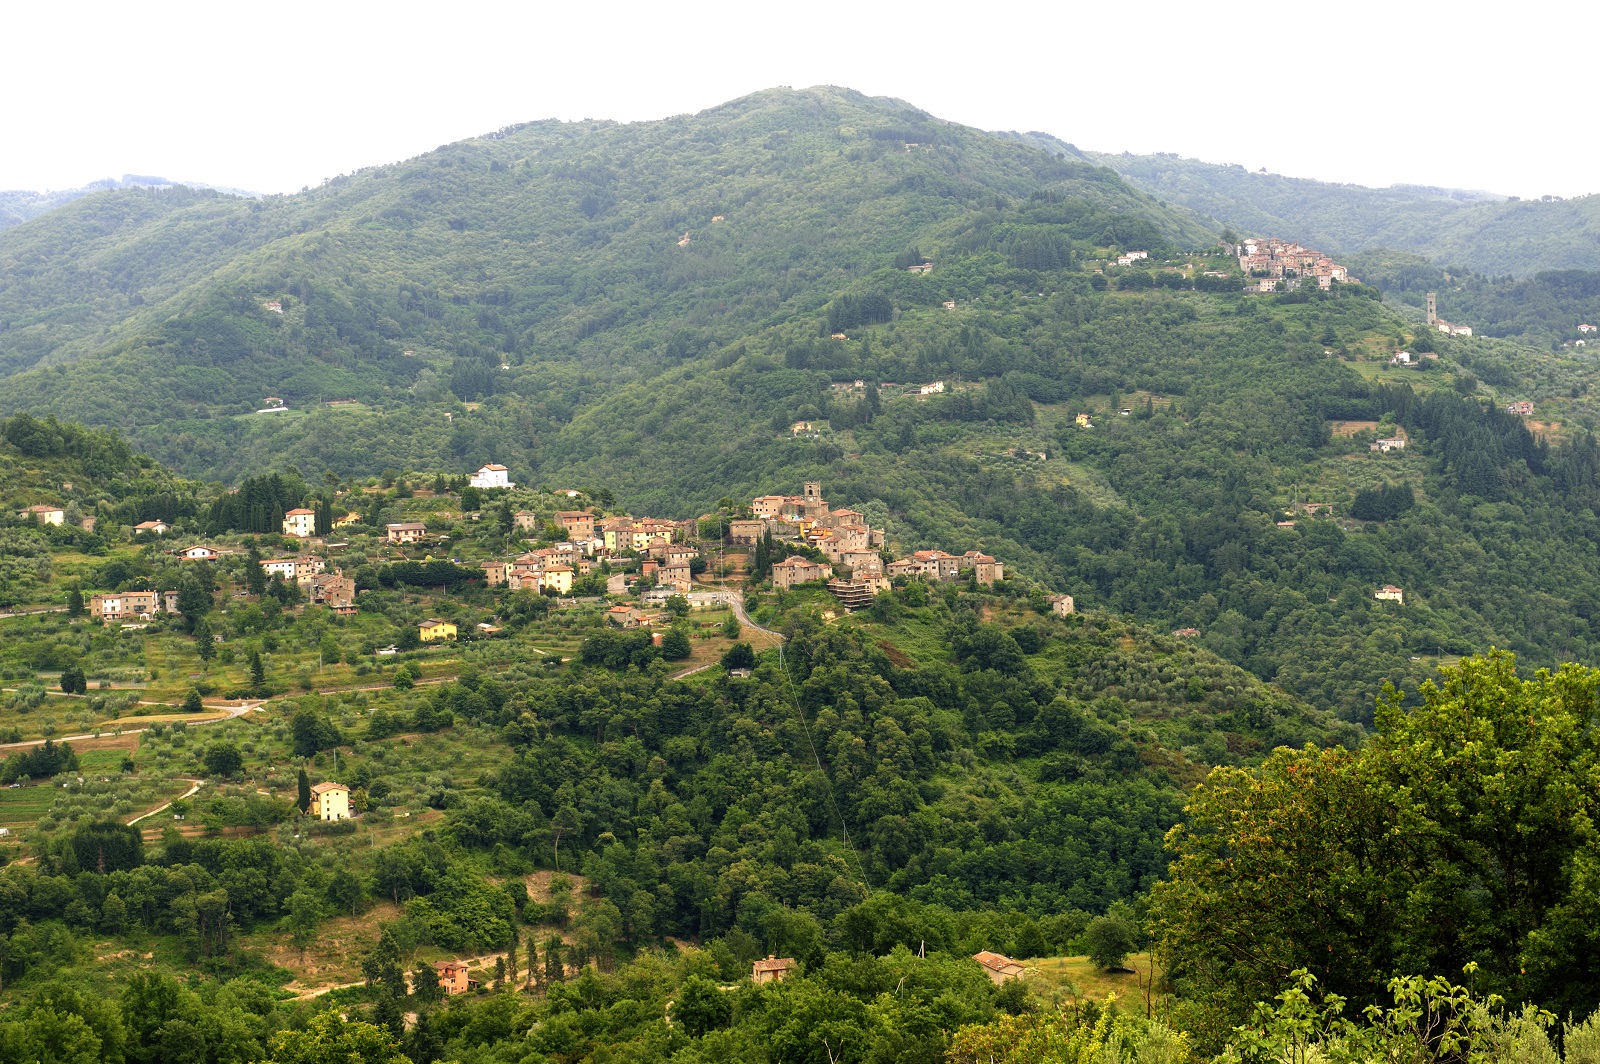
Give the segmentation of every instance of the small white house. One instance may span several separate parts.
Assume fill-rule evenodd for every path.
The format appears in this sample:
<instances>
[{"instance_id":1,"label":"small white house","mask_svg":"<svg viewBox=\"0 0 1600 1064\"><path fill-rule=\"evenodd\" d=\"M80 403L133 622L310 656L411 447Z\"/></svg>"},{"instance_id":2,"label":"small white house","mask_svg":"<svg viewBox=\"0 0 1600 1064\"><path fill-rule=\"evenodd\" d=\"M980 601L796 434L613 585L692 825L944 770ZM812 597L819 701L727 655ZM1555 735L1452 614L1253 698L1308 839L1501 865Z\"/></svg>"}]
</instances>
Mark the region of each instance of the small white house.
<instances>
[{"instance_id":1,"label":"small white house","mask_svg":"<svg viewBox=\"0 0 1600 1064\"><path fill-rule=\"evenodd\" d=\"M1374 592L1374 598L1378 600L1394 601L1403 605L1403 592L1401 588L1393 585L1385 585Z\"/></svg>"},{"instance_id":2,"label":"small white house","mask_svg":"<svg viewBox=\"0 0 1600 1064\"><path fill-rule=\"evenodd\" d=\"M513 483L509 481L507 467L497 464L487 464L479 469L469 480L472 487L483 489L509 489L514 487Z\"/></svg>"}]
</instances>

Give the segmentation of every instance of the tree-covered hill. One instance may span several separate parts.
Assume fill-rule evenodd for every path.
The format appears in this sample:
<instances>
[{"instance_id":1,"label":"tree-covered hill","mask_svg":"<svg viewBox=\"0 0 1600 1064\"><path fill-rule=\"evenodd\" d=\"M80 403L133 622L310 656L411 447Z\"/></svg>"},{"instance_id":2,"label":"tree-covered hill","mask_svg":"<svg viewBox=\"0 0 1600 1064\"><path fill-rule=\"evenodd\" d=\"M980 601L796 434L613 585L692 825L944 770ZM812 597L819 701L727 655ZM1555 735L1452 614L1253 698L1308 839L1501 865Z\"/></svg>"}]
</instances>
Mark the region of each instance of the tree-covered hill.
<instances>
[{"instance_id":1,"label":"tree-covered hill","mask_svg":"<svg viewBox=\"0 0 1600 1064\"><path fill-rule=\"evenodd\" d=\"M1600 325L1600 270L1544 270L1530 277L1490 276L1455 266L1438 266L1419 255L1382 249L1350 258L1349 265L1368 283L1378 287L1390 302L1410 309L1412 315L1421 318L1429 291L1437 294L1439 315L1450 321L1469 325L1476 335L1510 338L1531 345L1572 348L1576 353L1575 341L1584 339L1586 347L1600 341L1596 333L1579 329L1582 324Z\"/></svg>"},{"instance_id":2,"label":"tree-covered hill","mask_svg":"<svg viewBox=\"0 0 1600 1064\"><path fill-rule=\"evenodd\" d=\"M1146 192L1252 234L1293 239L1320 250L1346 256L1381 247L1421 254L1434 263L1454 263L1482 273L1523 276L1543 270L1600 269L1600 196L1525 201L1478 192L1415 186L1396 186L1380 189L1249 172L1241 166L1213 164L1166 154L1140 156L1088 153L1087 158L1113 169Z\"/></svg>"},{"instance_id":3,"label":"tree-covered hill","mask_svg":"<svg viewBox=\"0 0 1600 1064\"><path fill-rule=\"evenodd\" d=\"M831 498L867 512L899 548L985 549L1025 578L1168 629L1195 627L1207 648L1321 707L1364 721L1384 681L1413 688L1439 656L1507 646L1535 665L1598 653L1594 446L1577 428L1596 416L1595 364L1488 338L1445 339L1386 308L1366 285L1253 295L1207 231L1061 145L953 127L901 103L818 89L763 92L702 114L650 124L535 123L348 177L302 195L245 203L191 190L114 192L86 198L0 236L0 350L27 368L0 381L0 410L50 411L123 428L132 443L189 476L231 482L269 471L338 480L396 470L460 473L498 460L523 484L606 489L630 511L680 518L821 477ZM1440 356L1409 370L1388 364L1400 348ZM1511 399L1536 401L1538 426L1503 413ZM1372 599L1388 583L1405 587L1403 607ZM1409 443L1403 454L1368 449L1399 432ZM266 395L286 398L288 410L255 412ZM1150 258L1117 266L1123 250L1148 250Z\"/></svg>"},{"instance_id":4,"label":"tree-covered hill","mask_svg":"<svg viewBox=\"0 0 1600 1064\"><path fill-rule=\"evenodd\" d=\"M245 201L186 190L132 190L90 196L5 234L0 247L0 366L11 373L45 361L56 364L112 344L126 350L144 344L207 345L211 359L268 362L214 402L253 402L261 385L298 395L410 382L424 365L450 376L452 360L581 362L608 366L654 361L677 336L676 358L736 329L814 307L861 271L892 262L929 228L1040 193L1071 204L1075 236L1148 243L1162 236L1186 242L1201 235L1105 170L942 121L903 103L821 88L764 91L694 116L638 124L537 122L460 142L412 160L348 175L301 195ZM288 298L284 317L267 333L247 327L258 304ZM318 380L308 360L354 370L346 379ZM174 313L200 319L177 335L160 328Z\"/></svg>"}]
</instances>

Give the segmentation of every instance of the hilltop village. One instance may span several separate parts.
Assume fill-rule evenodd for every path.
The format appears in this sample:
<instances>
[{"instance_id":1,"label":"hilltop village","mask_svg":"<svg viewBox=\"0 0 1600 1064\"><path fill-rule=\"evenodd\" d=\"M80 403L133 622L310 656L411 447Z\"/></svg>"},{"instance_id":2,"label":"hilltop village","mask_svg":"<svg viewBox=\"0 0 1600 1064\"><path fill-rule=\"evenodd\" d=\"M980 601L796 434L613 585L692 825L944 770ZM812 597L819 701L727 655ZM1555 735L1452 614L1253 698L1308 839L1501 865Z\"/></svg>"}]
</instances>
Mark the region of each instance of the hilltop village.
<instances>
[{"instance_id":1,"label":"hilltop village","mask_svg":"<svg viewBox=\"0 0 1600 1064\"><path fill-rule=\"evenodd\" d=\"M1349 275L1345 267L1318 251L1303 247L1297 243L1276 238L1248 238L1237 244L1227 245L1226 250L1238 260L1240 270L1251 280L1250 290L1266 293L1280 290L1293 291L1303 282L1315 281L1319 289L1328 290L1333 283L1357 283L1357 279Z\"/></svg>"}]
</instances>

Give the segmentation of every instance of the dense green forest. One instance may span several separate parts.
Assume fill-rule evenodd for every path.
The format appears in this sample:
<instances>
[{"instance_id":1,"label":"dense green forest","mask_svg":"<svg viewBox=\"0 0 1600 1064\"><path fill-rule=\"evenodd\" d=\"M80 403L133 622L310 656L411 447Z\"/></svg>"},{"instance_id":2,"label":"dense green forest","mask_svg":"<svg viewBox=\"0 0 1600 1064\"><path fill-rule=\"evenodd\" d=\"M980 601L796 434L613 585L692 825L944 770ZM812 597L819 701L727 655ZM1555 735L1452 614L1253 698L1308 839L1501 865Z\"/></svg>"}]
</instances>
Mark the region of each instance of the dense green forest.
<instances>
[{"instance_id":1,"label":"dense green forest","mask_svg":"<svg viewBox=\"0 0 1600 1064\"><path fill-rule=\"evenodd\" d=\"M1418 254L1435 263L1454 263L1485 274L1524 276L1545 270L1600 270L1600 196L1522 200L1480 192L1403 185L1377 189L1246 171L1242 166L1212 164L1168 154L1145 155L1084 153L1083 158L1115 170L1137 187L1168 202L1255 235L1283 237L1343 257L1383 247ZM1036 136L1029 141L1045 145L1049 140Z\"/></svg>"}]
</instances>

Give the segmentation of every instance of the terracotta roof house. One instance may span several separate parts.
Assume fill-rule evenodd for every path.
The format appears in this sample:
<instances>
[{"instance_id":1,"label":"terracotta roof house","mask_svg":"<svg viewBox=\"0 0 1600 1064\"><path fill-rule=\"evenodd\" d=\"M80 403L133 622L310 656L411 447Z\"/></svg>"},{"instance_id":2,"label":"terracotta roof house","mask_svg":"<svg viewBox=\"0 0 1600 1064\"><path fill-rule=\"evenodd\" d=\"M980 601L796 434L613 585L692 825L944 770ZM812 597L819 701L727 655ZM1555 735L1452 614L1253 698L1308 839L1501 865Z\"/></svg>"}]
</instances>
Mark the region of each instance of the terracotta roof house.
<instances>
[{"instance_id":1,"label":"terracotta roof house","mask_svg":"<svg viewBox=\"0 0 1600 1064\"><path fill-rule=\"evenodd\" d=\"M467 993L473 981L469 979L467 965L458 961L443 961L436 963L435 967L439 977L440 987L443 992L449 995Z\"/></svg>"},{"instance_id":2,"label":"terracotta roof house","mask_svg":"<svg viewBox=\"0 0 1600 1064\"><path fill-rule=\"evenodd\" d=\"M310 787L311 799L310 814L325 822L349 818L349 788L345 785L335 782L323 782Z\"/></svg>"},{"instance_id":3,"label":"terracotta roof house","mask_svg":"<svg viewBox=\"0 0 1600 1064\"><path fill-rule=\"evenodd\" d=\"M508 472L507 467L497 464L486 464L470 477L469 483L473 487L484 489L509 489L515 486L508 478Z\"/></svg>"},{"instance_id":4,"label":"terracotta roof house","mask_svg":"<svg viewBox=\"0 0 1600 1064\"><path fill-rule=\"evenodd\" d=\"M18 512L18 518L31 518L41 524L62 525L64 521L64 510L58 506L43 504L36 504Z\"/></svg>"},{"instance_id":5,"label":"terracotta roof house","mask_svg":"<svg viewBox=\"0 0 1600 1064\"><path fill-rule=\"evenodd\" d=\"M219 552L205 545L194 545L175 552L178 556L187 560L214 561L220 557Z\"/></svg>"},{"instance_id":6,"label":"terracotta roof house","mask_svg":"<svg viewBox=\"0 0 1600 1064\"><path fill-rule=\"evenodd\" d=\"M784 590L798 584L829 578L832 573L831 566L811 561L801 556L795 555L772 565L772 579L774 586Z\"/></svg>"},{"instance_id":7,"label":"terracotta roof house","mask_svg":"<svg viewBox=\"0 0 1600 1064\"><path fill-rule=\"evenodd\" d=\"M171 527L159 519L157 520L142 522L134 526L135 533L144 533L154 535L164 535Z\"/></svg>"},{"instance_id":8,"label":"terracotta roof house","mask_svg":"<svg viewBox=\"0 0 1600 1064\"><path fill-rule=\"evenodd\" d=\"M793 970L798 966L795 958L779 958L769 954L768 958L757 960L753 963L752 976L753 982L760 984L783 980Z\"/></svg>"},{"instance_id":9,"label":"terracotta roof house","mask_svg":"<svg viewBox=\"0 0 1600 1064\"><path fill-rule=\"evenodd\" d=\"M986 975L996 984L1001 984L1010 979L1024 977L1026 967L1020 963L1005 956L991 951L982 951L972 956L983 968Z\"/></svg>"},{"instance_id":10,"label":"terracotta roof house","mask_svg":"<svg viewBox=\"0 0 1600 1064\"><path fill-rule=\"evenodd\" d=\"M282 534L302 538L306 538L315 534L315 511L307 508L296 508L286 512L282 522Z\"/></svg>"},{"instance_id":11,"label":"terracotta roof house","mask_svg":"<svg viewBox=\"0 0 1600 1064\"><path fill-rule=\"evenodd\" d=\"M421 522L401 522L386 524L386 537L389 543L405 544L417 542L426 537L427 533L426 525Z\"/></svg>"}]
</instances>

